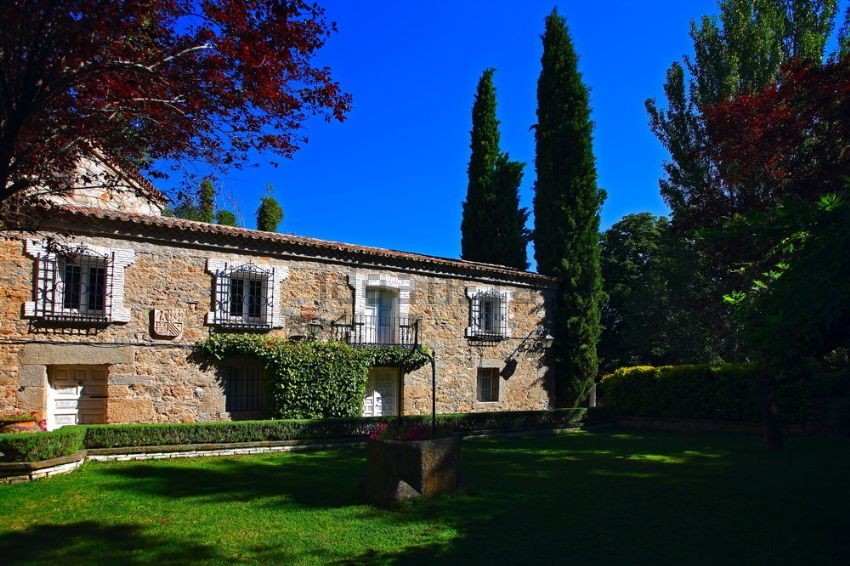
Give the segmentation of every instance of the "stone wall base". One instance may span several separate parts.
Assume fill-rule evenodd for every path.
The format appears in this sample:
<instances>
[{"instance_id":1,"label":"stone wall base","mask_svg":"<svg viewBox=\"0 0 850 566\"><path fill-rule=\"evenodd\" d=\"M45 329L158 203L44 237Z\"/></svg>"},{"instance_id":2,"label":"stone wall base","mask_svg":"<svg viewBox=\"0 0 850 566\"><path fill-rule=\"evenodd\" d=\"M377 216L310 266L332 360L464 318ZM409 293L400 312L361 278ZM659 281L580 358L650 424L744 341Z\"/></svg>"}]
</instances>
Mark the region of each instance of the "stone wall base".
<instances>
[{"instance_id":1,"label":"stone wall base","mask_svg":"<svg viewBox=\"0 0 850 566\"><path fill-rule=\"evenodd\" d=\"M87 460L105 462L149 460L184 458L245 455L306 450L312 450L363 444L359 439L358 441L318 444L267 446L193 450L146 452L110 454L105 453L91 454L87 455Z\"/></svg>"},{"instance_id":2,"label":"stone wall base","mask_svg":"<svg viewBox=\"0 0 850 566\"><path fill-rule=\"evenodd\" d=\"M26 482L71 472L79 468L86 461L86 452L82 451L72 455L39 462L26 462L4 463L0 464L0 484L8 484Z\"/></svg>"}]
</instances>

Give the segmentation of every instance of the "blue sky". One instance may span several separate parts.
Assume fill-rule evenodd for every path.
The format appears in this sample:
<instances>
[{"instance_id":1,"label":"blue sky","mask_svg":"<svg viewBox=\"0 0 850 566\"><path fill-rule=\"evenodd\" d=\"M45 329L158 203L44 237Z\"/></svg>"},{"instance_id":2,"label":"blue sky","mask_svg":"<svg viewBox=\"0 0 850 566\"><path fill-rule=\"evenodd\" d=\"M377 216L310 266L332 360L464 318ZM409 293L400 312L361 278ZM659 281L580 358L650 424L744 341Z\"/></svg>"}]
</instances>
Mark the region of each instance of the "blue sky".
<instances>
[{"instance_id":1,"label":"blue sky","mask_svg":"<svg viewBox=\"0 0 850 566\"><path fill-rule=\"evenodd\" d=\"M520 192L523 205L531 207L534 176L534 140L530 126L536 122L536 82L540 69L541 39L545 18L553 6L552 0L430 2L322 0L329 19L336 21L339 29L320 54L317 61L332 68L335 77L354 98L353 109L344 123L310 120L306 132L311 141L277 168L265 165L234 172L220 179L223 192L236 200L245 227L255 228L255 210L267 184L271 183L286 213L280 232L447 257L459 257L461 205L466 193L472 101L477 82L483 69L494 66L503 151L528 164ZM594 145L600 184L609 194L601 214L604 229L628 213L643 211L666 215L667 210L658 193L658 181L666 154L649 129L643 101L649 97L662 98L662 86L668 65L690 52L689 20L716 12L716 0L665 0L589 2L574 0L557 4L565 17L580 58L580 69L590 90L595 133ZM232 208L226 197L220 204Z\"/></svg>"}]
</instances>

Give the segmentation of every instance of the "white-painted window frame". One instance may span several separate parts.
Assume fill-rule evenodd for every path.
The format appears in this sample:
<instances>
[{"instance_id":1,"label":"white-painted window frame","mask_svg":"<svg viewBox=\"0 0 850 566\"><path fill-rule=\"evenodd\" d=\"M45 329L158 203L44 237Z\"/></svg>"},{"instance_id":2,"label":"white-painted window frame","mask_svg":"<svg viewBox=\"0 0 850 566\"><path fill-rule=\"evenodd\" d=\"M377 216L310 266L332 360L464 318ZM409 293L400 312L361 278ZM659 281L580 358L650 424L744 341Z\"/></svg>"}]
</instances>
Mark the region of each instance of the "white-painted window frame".
<instances>
[{"instance_id":1,"label":"white-painted window frame","mask_svg":"<svg viewBox=\"0 0 850 566\"><path fill-rule=\"evenodd\" d=\"M34 301L24 302L23 317L38 318L45 312L44 303L50 293L55 293L55 289L41 288L46 284L64 277L64 264L60 248L73 249L76 255L89 256L111 264L111 269L106 269L104 287L112 289L111 296L104 297L105 315L109 323L125 323L130 321L131 312L124 304L125 269L134 262L135 254L133 249L111 248L94 245L83 241L71 240L63 242L61 246L50 246L47 238L43 239L28 239L25 244L25 253L36 260L37 266L34 285ZM64 295L58 299L63 306L59 309L53 308L50 312L57 315L66 314L77 314L80 310L64 308ZM58 270L62 264L62 276L58 273L48 274L43 271L51 264Z\"/></svg>"},{"instance_id":2,"label":"white-painted window frame","mask_svg":"<svg viewBox=\"0 0 850 566\"><path fill-rule=\"evenodd\" d=\"M288 267L253 263L211 258L207 260L206 270L214 276L212 291L212 303L215 310L207 312L206 319L206 325L225 327L229 325L237 326L247 324L254 328L263 329L284 328L284 316L280 303L280 288L282 281L288 278L289 272ZM241 315L230 315L231 284L233 280L241 279L247 283L251 279L248 274L248 270L270 274L262 278L262 292L265 298L266 306L260 318L251 317L246 307ZM223 304L219 298L226 288L227 305ZM240 270L247 271L243 279L238 276ZM268 317L268 309L271 308L272 316Z\"/></svg>"}]
</instances>

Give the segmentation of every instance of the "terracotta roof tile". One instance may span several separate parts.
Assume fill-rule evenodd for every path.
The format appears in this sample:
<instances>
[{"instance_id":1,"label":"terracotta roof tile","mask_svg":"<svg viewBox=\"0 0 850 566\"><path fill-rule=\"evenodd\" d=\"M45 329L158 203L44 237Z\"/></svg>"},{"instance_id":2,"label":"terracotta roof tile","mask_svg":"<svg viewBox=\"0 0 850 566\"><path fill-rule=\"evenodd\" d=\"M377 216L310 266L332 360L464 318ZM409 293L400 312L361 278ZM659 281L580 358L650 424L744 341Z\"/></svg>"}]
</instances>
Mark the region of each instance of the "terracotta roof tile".
<instances>
[{"instance_id":1,"label":"terracotta roof tile","mask_svg":"<svg viewBox=\"0 0 850 566\"><path fill-rule=\"evenodd\" d=\"M466 261L386 249L248 229L218 225L170 217L154 216L87 207L55 206L52 211L72 216L103 220L123 224L130 224L173 231L192 232L212 237L235 238L260 243L274 244L299 249L309 255L322 256L330 255L334 256L347 255L354 259L373 260L385 260L396 263L413 264L432 270L463 273L548 286L554 285L556 278L493 264Z\"/></svg>"}]
</instances>

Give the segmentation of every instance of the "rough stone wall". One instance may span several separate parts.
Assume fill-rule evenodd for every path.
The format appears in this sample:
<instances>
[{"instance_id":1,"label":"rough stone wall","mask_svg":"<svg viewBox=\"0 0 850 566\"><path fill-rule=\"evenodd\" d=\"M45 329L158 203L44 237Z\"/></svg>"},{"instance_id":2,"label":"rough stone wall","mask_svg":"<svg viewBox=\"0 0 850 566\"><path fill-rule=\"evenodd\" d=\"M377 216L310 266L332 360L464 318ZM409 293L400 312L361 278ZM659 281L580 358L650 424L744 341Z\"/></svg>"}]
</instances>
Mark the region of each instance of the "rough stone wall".
<instances>
[{"instance_id":1,"label":"rough stone wall","mask_svg":"<svg viewBox=\"0 0 850 566\"><path fill-rule=\"evenodd\" d=\"M28 323L21 318L23 302L31 300L32 292L33 262L24 256L22 241L0 237L0 311L0 411L11 412L17 405L17 391L19 387L19 355L23 344L7 343L28 337L27 329Z\"/></svg>"},{"instance_id":2,"label":"rough stone wall","mask_svg":"<svg viewBox=\"0 0 850 566\"><path fill-rule=\"evenodd\" d=\"M101 159L92 156L80 159L77 168L77 174L71 189L61 193L36 188L35 193L52 202L65 205L97 208L157 216L161 215L165 205L144 195L143 190L121 176L117 170L107 164Z\"/></svg>"},{"instance_id":3,"label":"rough stone wall","mask_svg":"<svg viewBox=\"0 0 850 566\"><path fill-rule=\"evenodd\" d=\"M109 366L107 413L108 422L184 422L229 419L215 366L197 356L192 345L209 336L212 328L204 323L204 315L213 308L213 276L205 270L206 260L212 257L235 263L253 262L288 268L289 276L280 284L280 306L285 316L285 326L270 333L282 336L302 336L308 333L308 321L322 324L318 339L331 338L331 322L354 315L354 275L356 271L414 281L410 301L410 317L421 319L420 340L436 352L438 373L437 410L443 412L545 409L552 406L552 376L547 373L537 339L530 337L516 355L517 367L511 378L500 380L499 402L480 403L475 400L477 367L503 367L510 354L530 335L537 331L551 299L540 289L500 284L496 288L513 292L508 313L512 339L484 344L465 339L464 330L469 324L469 300L464 292L467 286L490 286L479 281L434 275L410 274L398 269L367 269L336 263L246 254L221 253L213 246L173 246L123 239L78 237L74 240L105 247L134 249L135 261L126 268L125 305L131 312L130 322L99 328L76 328L49 326L22 316L22 303L33 300L34 259L24 255L20 234L6 232L0 243L0 410L46 410L47 366L54 364L100 364ZM430 369L429 365L402 377L400 406L403 414L430 413L431 404ZM183 313L184 332L180 338L163 339L152 336L152 309L177 309ZM44 237L27 233L30 238Z\"/></svg>"}]
</instances>

